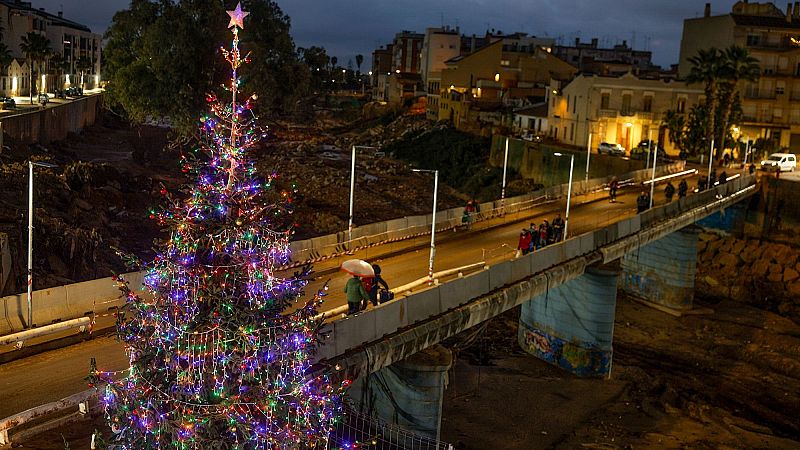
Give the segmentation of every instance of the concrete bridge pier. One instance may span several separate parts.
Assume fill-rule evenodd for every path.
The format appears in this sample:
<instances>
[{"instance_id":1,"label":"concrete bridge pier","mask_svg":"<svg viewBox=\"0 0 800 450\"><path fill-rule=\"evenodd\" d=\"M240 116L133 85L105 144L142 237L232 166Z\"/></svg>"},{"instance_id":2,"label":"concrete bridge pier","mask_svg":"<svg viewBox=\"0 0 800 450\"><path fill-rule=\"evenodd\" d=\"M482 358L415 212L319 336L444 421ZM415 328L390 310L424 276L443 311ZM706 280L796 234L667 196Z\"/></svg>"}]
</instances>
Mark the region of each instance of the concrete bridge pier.
<instances>
[{"instance_id":1,"label":"concrete bridge pier","mask_svg":"<svg viewBox=\"0 0 800 450\"><path fill-rule=\"evenodd\" d=\"M694 226L689 226L627 254L620 260L623 273L621 288L627 293L652 303L678 311L691 309L693 305L699 228Z\"/></svg>"},{"instance_id":2,"label":"concrete bridge pier","mask_svg":"<svg viewBox=\"0 0 800 450\"><path fill-rule=\"evenodd\" d=\"M448 372L453 362L452 353L446 348L437 344L367 376L356 379L348 390L348 394L360 407L361 412L378 418L387 423L395 424L413 433L439 440L444 390L448 382Z\"/></svg>"},{"instance_id":3,"label":"concrete bridge pier","mask_svg":"<svg viewBox=\"0 0 800 450\"><path fill-rule=\"evenodd\" d=\"M617 290L618 271L609 269L589 267L584 274L541 295L522 305L518 334L518 340L522 348L540 358L580 377L603 377L610 376L612 360L612 346Z\"/></svg>"}]
</instances>

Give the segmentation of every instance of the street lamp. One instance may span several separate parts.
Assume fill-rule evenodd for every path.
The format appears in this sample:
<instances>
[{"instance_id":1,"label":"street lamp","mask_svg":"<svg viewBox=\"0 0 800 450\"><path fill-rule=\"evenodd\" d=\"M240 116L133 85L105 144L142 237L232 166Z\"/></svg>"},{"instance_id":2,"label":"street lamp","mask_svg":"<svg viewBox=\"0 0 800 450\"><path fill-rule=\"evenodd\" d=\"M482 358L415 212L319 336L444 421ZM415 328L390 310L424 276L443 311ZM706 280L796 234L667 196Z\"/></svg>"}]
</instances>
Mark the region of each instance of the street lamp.
<instances>
[{"instance_id":1,"label":"street lamp","mask_svg":"<svg viewBox=\"0 0 800 450\"><path fill-rule=\"evenodd\" d=\"M592 137L592 133L590 132L588 136L587 147L587 154L586 169L585 180L587 184L587 189L588 187L589 173L590 164L591 148Z\"/></svg>"},{"instance_id":2,"label":"street lamp","mask_svg":"<svg viewBox=\"0 0 800 450\"><path fill-rule=\"evenodd\" d=\"M351 163L351 176L349 204L349 212L348 235L348 246L352 247L353 212L354 210L354 196L355 176L356 154L356 149L376 149L376 147L364 146L356 146L352 146Z\"/></svg>"},{"instance_id":3,"label":"street lamp","mask_svg":"<svg viewBox=\"0 0 800 450\"><path fill-rule=\"evenodd\" d=\"M564 231L562 240L566 240L567 238L571 197L571 190L573 177L574 161L574 154L570 154L570 167L568 187L568 192L564 225ZM558 157L567 156L558 152L553 155Z\"/></svg>"},{"instance_id":4,"label":"street lamp","mask_svg":"<svg viewBox=\"0 0 800 450\"><path fill-rule=\"evenodd\" d=\"M433 269L435 253L435 238L436 216L437 203L438 185L438 170L422 169L412 169L413 172L426 173L433 173L434 175L433 211L432 217L431 234L430 254L429 261L429 270L428 275L429 279L428 284L429 286L433 284Z\"/></svg>"},{"instance_id":5,"label":"street lamp","mask_svg":"<svg viewBox=\"0 0 800 450\"><path fill-rule=\"evenodd\" d=\"M653 142L651 138L652 130L648 130L648 135L649 147L653 155L653 162L651 183L650 200L649 207L652 208L654 203L654 191L656 170L657 156L657 146Z\"/></svg>"},{"instance_id":6,"label":"street lamp","mask_svg":"<svg viewBox=\"0 0 800 450\"><path fill-rule=\"evenodd\" d=\"M48 168L54 168L58 166L50 163L29 161L29 187L28 191L29 196L28 201L28 243L27 290L28 318L27 328L33 328L32 311L32 272L33 250L32 239L33 241L33 187L33 167L36 166Z\"/></svg>"},{"instance_id":7,"label":"street lamp","mask_svg":"<svg viewBox=\"0 0 800 450\"><path fill-rule=\"evenodd\" d=\"M707 178L707 186L710 190L711 186L711 173L713 160L714 142L714 138L712 138L710 146L709 160Z\"/></svg>"},{"instance_id":8,"label":"street lamp","mask_svg":"<svg viewBox=\"0 0 800 450\"><path fill-rule=\"evenodd\" d=\"M509 145L509 137L506 137L504 156L503 170L503 174L501 192L501 214L504 213L505 199L505 192L507 176L507 168Z\"/></svg>"}]
</instances>

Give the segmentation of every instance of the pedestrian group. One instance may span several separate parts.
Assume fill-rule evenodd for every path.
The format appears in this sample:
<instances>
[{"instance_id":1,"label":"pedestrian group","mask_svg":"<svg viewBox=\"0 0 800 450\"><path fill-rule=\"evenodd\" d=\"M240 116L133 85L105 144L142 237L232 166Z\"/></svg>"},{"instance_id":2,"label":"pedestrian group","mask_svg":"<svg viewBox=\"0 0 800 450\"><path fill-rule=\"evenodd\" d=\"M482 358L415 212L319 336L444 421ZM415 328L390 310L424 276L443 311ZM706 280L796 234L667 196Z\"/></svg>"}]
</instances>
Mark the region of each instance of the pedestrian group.
<instances>
[{"instance_id":1,"label":"pedestrian group","mask_svg":"<svg viewBox=\"0 0 800 450\"><path fill-rule=\"evenodd\" d=\"M537 226L535 223L530 223L530 228L523 228L520 234L517 250L519 254L525 255L535 250L540 249L550 244L556 243L563 240L564 221L558 213L551 224L546 220Z\"/></svg>"}]
</instances>

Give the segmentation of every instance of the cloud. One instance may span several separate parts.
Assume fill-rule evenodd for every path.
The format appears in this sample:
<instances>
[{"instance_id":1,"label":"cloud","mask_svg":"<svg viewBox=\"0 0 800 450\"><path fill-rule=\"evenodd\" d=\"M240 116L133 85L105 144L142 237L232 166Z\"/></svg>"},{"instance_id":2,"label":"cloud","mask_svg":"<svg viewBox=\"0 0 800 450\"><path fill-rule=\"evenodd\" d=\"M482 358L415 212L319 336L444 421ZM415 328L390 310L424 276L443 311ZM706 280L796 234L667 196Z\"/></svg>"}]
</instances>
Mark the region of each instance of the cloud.
<instances>
[{"instance_id":1,"label":"cloud","mask_svg":"<svg viewBox=\"0 0 800 450\"><path fill-rule=\"evenodd\" d=\"M444 25L459 26L463 33L481 35L492 28L506 32L523 31L532 35L553 37L566 44L572 43L577 36L586 42L595 36L602 44L611 45L627 40L628 45L653 51L655 62L664 66L677 62L683 20L703 14L704 1L691 0L511 0L276 0L280 7L291 17L293 38L299 46L321 45L345 63L359 53L364 55L368 68L371 53L377 46L389 43L397 32L404 30L424 32L425 28ZM36 8L43 7L54 13L64 4L64 17L89 26L94 32L103 33L110 24L115 11L129 7L129 0L31 0ZM712 2L712 15L728 13L734 0Z\"/></svg>"}]
</instances>

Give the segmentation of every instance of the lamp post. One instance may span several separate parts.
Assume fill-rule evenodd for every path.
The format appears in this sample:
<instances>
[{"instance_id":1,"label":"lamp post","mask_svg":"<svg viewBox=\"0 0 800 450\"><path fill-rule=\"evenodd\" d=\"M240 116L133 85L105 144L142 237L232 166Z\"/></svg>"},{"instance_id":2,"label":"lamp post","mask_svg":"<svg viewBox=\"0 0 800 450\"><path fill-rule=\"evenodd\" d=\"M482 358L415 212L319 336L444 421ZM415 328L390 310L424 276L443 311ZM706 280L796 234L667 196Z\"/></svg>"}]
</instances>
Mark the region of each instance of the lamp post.
<instances>
[{"instance_id":1,"label":"lamp post","mask_svg":"<svg viewBox=\"0 0 800 450\"><path fill-rule=\"evenodd\" d=\"M356 149L376 149L375 147L365 146L356 146L352 146L351 161L351 175L350 186L349 209L348 234L348 247L352 247L353 212L354 210L354 196L355 176L356 154Z\"/></svg>"},{"instance_id":2,"label":"lamp post","mask_svg":"<svg viewBox=\"0 0 800 450\"><path fill-rule=\"evenodd\" d=\"M433 269L435 253L435 237L436 215L437 205L438 183L438 170L422 169L412 169L413 172L428 173L434 173L433 207L431 231L431 238L429 262L429 268L428 275L429 279L428 284L429 286L433 284Z\"/></svg>"},{"instance_id":3,"label":"lamp post","mask_svg":"<svg viewBox=\"0 0 800 450\"><path fill-rule=\"evenodd\" d=\"M569 219L570 206L571 200L571 190L573 178L574 160L574 154L570 154L570 168L568 186L568 191L566 208L564 224L564 231L562 240L566 240L568 231ZM559 157L566 156L561 153L558 152L553 155Z\"/></svg>"},{"instance_id":4,"label":"lamp post","mask_svg":"<svg viewBox=\"0 0 800 450\"><path fill-rule=\"evenodd\" d=\"M594 135L590 132L588 136L587 147L587 153L586 168L585 181L587 182L587 186L588 188L589 173L590 163L591 147L592 135Z\"/></svg>"},{"instance_id":5,"label":"lamp post","mask_svg":"<svg viewBox=\"0 0 800 450\"><path fill-rule=\"evenodd\" d=\"M712 188L711 183L711 173L713 161L714 141L714 139L712 138L710 146L709 162L708 166L707 181L707 187L708 189Z\"/></svg>"},{"instance_id":6,"label":"lamp post","mask_svg":"<svg viewBox=\"0 0 800 450\"><path fill-rule=\"evenodd\" d=\"M648 130L648 136L649 146L651 151L653 155L653 162L651 182L650 198L649 207L652 208L654 203L654 191L656 170L657 156L657 152L658 148L654 143L651 138L652 130Z\"/></svg>"},{"instance_id":7,"label":"lamp post","mask_svg":"<svg viewBox=\"0 0 800 450\"><path fill-rule=\"evenodd\" d=\"M33 243L33 181L33 170L34 166L53 168L58 166L53 164L44 162L37 162L29 161L29 174L28 197L28 242L27 255L28 259L27 270L27 291L28 319L27 328L33 328L32 297L32 283Z\"/></svg>"},{"instance_id":8,"label":"lamp post","mask_svg":"<svg viewBox=\"0 0 800 450\"><path fill-rule=\"evenodd\" d=\"M505 198L505 192L507 176L507 167L509 146L509 142L510 138L506 136L505 145L504 157L503 170L503 174L501 192L501 214L504 214Z\"/></svg>"}]
</instances>

